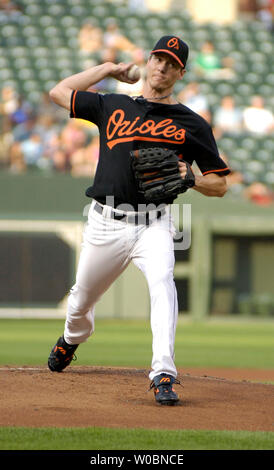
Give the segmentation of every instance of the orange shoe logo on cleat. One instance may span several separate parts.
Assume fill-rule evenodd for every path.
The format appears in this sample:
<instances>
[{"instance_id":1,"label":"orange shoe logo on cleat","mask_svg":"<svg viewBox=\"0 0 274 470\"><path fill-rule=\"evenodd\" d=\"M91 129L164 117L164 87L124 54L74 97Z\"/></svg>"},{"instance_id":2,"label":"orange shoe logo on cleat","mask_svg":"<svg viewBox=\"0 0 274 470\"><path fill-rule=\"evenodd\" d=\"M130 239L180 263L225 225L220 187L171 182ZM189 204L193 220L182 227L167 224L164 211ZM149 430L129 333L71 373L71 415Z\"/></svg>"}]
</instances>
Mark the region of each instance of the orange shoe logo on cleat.
<instances>
[{"instance_id":1,"label":"orange shoe logo on cleat","mask_svg":"<svg viewBox=\"0 0 274 470\"><path fill-rule=\"evenodd\" d=\"M58 348L63 355L67 354L66 353L66 350L64 348L60 347L58 347Z\"/></svg>"},{"instance_id":2,"label":"orange shoe logo on cleat","mask_svg":"<svg viewBox=\"0 0 274 470\"><path fill-rule=\"evenodd\" d=\"M162 382L169 383L170 382L170 378L166 377L165 377L161 379L160 382L161 384Z\"/></svg>"}]
</instances>

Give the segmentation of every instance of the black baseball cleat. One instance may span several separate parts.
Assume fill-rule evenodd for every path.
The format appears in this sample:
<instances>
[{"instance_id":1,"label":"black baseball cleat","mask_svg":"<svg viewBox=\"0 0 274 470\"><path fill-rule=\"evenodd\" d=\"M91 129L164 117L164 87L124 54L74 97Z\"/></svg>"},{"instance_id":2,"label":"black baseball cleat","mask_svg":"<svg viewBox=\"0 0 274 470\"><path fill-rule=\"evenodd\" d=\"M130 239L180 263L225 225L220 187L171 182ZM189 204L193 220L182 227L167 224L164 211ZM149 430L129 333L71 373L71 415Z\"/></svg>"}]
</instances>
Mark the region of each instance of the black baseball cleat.
<instances>
[{"instance_id":1,"label":"black baseball cleat","mask_svg":"<svg viewBox=\"0 0 274 470\"><path fill-rule=\"evenodd\" d=\"M72 360L76 360L76 357L74 353L78 346L78 344L72 345L67 344L65 341L63 336L58 339L58 340L52 350L48 359L48 366L51 371L56 372L60 372L70 364Z\"/></svg>"},{"instance_id":2,"label":"black baseball cleat","mask_svg":"<svg viewBox=\"0 0 274 470\"><path fill-rule=\"evenodd\" d=\"M159 374L161 375L155 376L150 385L150 389L154 388L154 394L156 402L161 405L166 405L173 406L179 402L178 396L172 386L174 382L175 383L180 384L180 382L172 376L167 374Z\"/></svg>"}]
</instances>

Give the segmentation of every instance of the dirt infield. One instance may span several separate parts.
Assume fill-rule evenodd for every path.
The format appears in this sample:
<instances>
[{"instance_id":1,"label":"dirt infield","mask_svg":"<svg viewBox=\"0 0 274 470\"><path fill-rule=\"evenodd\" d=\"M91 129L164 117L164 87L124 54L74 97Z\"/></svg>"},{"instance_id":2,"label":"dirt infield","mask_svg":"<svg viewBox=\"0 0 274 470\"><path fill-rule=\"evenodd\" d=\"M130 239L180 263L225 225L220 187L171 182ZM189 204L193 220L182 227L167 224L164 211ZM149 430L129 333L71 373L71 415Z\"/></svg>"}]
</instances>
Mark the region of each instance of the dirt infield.
<instances>
[{"instance_id":1,"label":"dirt infield","mask_svg":"<svg viewBox=\"0 0 274 470\"><path fill-rule=\"evenodd\" d=\"M179 371L178 377L183 386L175 385L181 400L179 405L172 407L165 407L157 405L154 400L153 391L148 391L149 383L146 370L97 367L80 367L72 366L61 373L52 373L45 367L25 367L19 368L6 366L0 369L1 400L0 405L0 426L33 426L75 427L97 426L130 428L175 429L239 430L260 431L274 431L274 385L254 382L253 381L274 381L274 371L234 370L206 369L202 370L190 369Z\"/></svg>"}]
</instances>

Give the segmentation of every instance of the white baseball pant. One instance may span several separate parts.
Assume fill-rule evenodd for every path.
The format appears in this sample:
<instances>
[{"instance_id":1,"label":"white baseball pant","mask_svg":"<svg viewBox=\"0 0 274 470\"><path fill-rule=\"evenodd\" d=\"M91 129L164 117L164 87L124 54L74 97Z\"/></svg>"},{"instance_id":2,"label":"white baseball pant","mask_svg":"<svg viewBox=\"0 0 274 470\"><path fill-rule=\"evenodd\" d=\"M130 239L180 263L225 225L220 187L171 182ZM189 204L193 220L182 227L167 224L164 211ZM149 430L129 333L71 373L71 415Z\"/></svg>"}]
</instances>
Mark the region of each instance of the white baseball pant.
<instances>
[{"instance_id":1,"label":"white baseball pant","mask_svg":"<svg viewBox=\"0 0 274 470\"><path fill-rule=\"evenodd\" d=\"M154 220L149 226L142 224L135 224L110 218L110 213L112 209L108 206L103 206L103 213L99 214L94 209L95 201L92 201L86 226L83 235L83 240L76 277L76 281L69 293L64 335L65 341L69 344L79 344L86 341L94 332L95 320L95 305L102 295L125 269L132 260L145 276L147 281L150 295L151 305L150 317L152 336L152 356L151 371L148 377L152 380L157 374L165 373L177 377L177 372L174 362L174 351L175 335L178 313L177 293L173 277L174 263L174 253L173 236L175 231L170 212L170 206L165 206L165 214Z\"/></svg>"}]
</instances>

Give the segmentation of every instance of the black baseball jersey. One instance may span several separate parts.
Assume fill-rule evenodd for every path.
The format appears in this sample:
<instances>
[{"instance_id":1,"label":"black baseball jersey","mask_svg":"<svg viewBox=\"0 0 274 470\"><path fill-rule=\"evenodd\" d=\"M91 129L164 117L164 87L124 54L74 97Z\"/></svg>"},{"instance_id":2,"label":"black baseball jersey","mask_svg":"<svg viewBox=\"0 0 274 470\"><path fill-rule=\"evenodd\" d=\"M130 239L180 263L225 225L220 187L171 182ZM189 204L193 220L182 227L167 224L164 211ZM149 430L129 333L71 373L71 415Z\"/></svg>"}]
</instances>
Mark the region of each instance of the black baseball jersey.
<instances>
[{"instance_id":1,"label":"black baseball jersey","mask_svg":"<svg viewBox=\"0 0 274 470\"><path fill-rule=\"evenodd\" d=\"M219 155L217 147L210 125L200 116L185 106L179 103L174 105L150 102L141 97L136 99L122 94L104 94L73 90L71 98L71 106L70 117L83 119L92 122L98 126L100 137L100 150L98 163L93 185L86 190L86 195L104 204L108 195L114 197L114 206L129 204L137 210L139 204L145 204L142 196L138 191L130 161L130 151L137 148L152 147L163 147L175 150L187 161L191 164L195 161L203 175L210 173L216 173L220 175L226 175L231 172ZM173 203L172 199L159 202Z\"/></svg>"}]
</instances>

